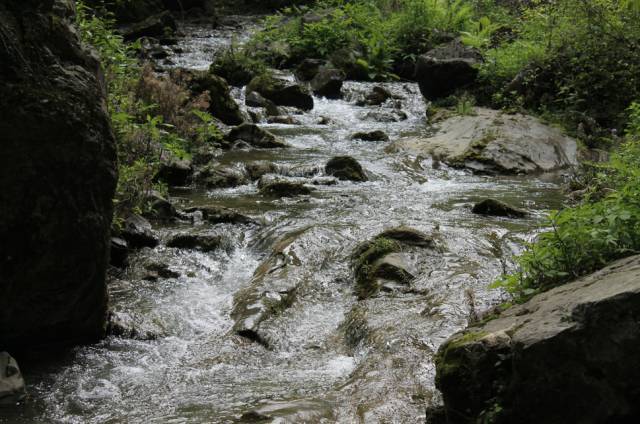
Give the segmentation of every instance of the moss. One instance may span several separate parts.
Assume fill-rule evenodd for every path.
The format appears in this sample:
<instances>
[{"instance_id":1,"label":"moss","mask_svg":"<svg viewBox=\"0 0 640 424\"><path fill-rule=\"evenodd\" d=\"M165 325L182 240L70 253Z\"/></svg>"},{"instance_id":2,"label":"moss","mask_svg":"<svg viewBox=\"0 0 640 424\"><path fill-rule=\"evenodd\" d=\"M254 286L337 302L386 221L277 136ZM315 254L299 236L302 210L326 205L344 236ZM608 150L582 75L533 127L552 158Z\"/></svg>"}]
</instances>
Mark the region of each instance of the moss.
<instances>
[{"instance_id":1,"label":"moss","mask_svg":"<svg viewBox=\"0 0 640 424\"><path fill-rule=\"evenodd\" d=\"M467 360L465 355L459 354L459 349L463 348L467 345L480 340L490 333L483 331L474 331L472 330L451 338L446 341L440 348L435 358L435 362L437 371L436 380L439 380L446 376L459 374L459 369L470 365Z\"/></svg>"},{"instance_id":2,"label":"moss","mask_svg":"<svg viewBox=\"0 0 640 424\"><path fill-rule=\"evenodd\" d=\"M353 256L354 270L356 285L356 293L359 298L363 299L371 296L378 292L379 288L375 280L376 269L373 264L381 258L388 254L400 251L400 246L396 241L381 237L365 243L357 248Z\"/></svg>"}]
</instances>

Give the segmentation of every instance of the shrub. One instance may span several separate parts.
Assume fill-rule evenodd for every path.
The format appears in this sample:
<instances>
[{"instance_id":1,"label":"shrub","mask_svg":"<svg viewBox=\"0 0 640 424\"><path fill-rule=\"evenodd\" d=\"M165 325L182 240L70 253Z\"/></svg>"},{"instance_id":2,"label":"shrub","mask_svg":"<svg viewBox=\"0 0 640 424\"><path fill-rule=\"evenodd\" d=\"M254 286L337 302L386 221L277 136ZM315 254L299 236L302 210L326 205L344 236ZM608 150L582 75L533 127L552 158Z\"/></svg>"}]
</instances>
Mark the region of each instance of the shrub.
<instances>
[{"instance_id":1,"label":"shrub","mask_svg":"<svg viewBox=\"0 0 640 424\"><path fill-rule=\"evenodd\" d=\"M498 280L493 286L505 288L518 302L525 300L534 294L562 284L603 267L613 260L638 253L640 248L640 106L636 103L629 108L630 119L625 142L607 165L602 167L594 183L597 192L606 194L589 198L579 206L552 213L547 224L551 229L538 237L517 260L519 271Z\"/></svg>"}]
</instances>

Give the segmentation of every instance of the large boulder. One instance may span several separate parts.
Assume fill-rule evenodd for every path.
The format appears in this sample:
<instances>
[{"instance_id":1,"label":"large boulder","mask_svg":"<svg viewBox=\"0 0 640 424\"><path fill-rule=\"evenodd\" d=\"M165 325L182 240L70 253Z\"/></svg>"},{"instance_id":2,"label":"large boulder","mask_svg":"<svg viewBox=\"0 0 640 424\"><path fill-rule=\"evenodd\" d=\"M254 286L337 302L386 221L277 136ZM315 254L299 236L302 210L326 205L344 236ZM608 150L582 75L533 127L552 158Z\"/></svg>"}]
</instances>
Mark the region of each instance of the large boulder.
<instances>
[{"instance_id":1,"label":"large boulder","mask_svg":"<svg viewBox=\"0 0 640 424\"><path fill-rule=\"evenodd\" d=\"M436 99L449 96L459 89L466 88L475 82L478 74L478 66L482 60L481 55L474 49L466 46L458 39L436 48L419 57L416 64L416 73L415 77L418 82L420 90L426 99Z\"/></svg>"},{"instance_id":2,"label":"large boulder","mask_svg":"<svg viewBox=\"0 0 640 424\"><path fill-rule=\"evenodd\" d=\"M83 48L72 25L75 19L72 1L57 0L48 2L16 1L0 3L0 141L3 150L0 156L0 274L0 346L9 349L27 348L36 344L77 342L95 340L103 335L107 312L107 298L105 278L110 242L109 232L112 219L112 204L117 178L115 143L105 102L104 83L97 59Z\"/></svg>"},{"instance_id":3,"label":"large boulder","mask_svg":"<svg viewBox=\"0 0 640 424\"><path fill-rule=\"evenodd\" d=\"M17 363L7 352L0 352L0 408L3 407L14 405L24 400L26 396L25 383Z\"/></svg>"},{"instance_id":4,"label":"large boulder","mask_svg":"<svg viewBox=\"0 0 640 424\"><path fill-rule=\"evenodd\" d=\"M631 423L640 416L639 390L640 364L640 255L615 262L601 271L536 296L524 304L512 307L495 319L472 327L453 336L440 347L436 360L436 384L442 393L449 424L475 423L490 416L491 422L528 424L541 423L555 424L568 423Z\"/></svg>"},{"instance_id":5,"label":"large boulder","mask_svg":"<svg viewBox=\"0 0 640 424\"><path fill-rule=\"evenodd\" d=\"M406 151L413 154L430 155L452 166L464 167L480 173L497 173L508 174L546 172L578 165L576 141L564 135L559 129L546 125L536 118L520 114L510 115L490 109L476 108L474 116L456 116L441 122L435 135L423 138L410 137L399 140L392 145L391 150L398 151Z\"/></svg>"},{"instance_id":6,"label":"large boulder","mask_svg":"<svg viewBox=\"0 0 640 424\"><path fill-rule=\"evenodd\" d=\"M255 91L265 98L280 106L287 106L296 107L303 110L311 110L314 106L314 102L312 97L306 88L298 84L268 74L264 74L253 78L246 88L247 95Z\"/></svg>"}]
</instances>

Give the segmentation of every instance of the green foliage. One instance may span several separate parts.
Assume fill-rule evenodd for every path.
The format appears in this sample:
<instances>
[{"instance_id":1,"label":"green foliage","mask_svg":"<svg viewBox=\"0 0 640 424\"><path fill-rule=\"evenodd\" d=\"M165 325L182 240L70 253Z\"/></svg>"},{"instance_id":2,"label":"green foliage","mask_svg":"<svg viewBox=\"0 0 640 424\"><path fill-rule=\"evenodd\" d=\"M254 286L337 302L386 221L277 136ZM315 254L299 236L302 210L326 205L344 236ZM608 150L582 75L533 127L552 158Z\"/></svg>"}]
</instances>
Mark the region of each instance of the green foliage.
<instances>
[{"instance_id":1,"label":"green foliage","mask_svg":"<svg viewBox=\"0 0 640 424\"><path fill-rule=\"evenodd\" d=\"M144 212L147 207L147 195L152 190L164 189L162 185L154 182L162 158L169 156L185 159L190 158L190 151L193 143L201 143L219 140L221 136L210 115L197 109L195 105L187 101L188 96L181 88L167 80L157 79L148 67L143 68L134 57L138 42L128 45L114 30L115 23L110 15L101 8L99 15L87 6L84 1L77 1L77 25L81 39L97 51L105 74L111 123L116 138L118 150L119 179L114 200L115 211L114 222L116 226L129 214ZM191 113L192 107L197 112ZM194 140L189 139L194 133Z\"/></svg>"},{"instance_id":2,"label":"green foliage","mask_svg":"<svg viewBox=\"0 0 640 424\"><path fill-rule=\"evenodd\" d=\"M637 1L622 2L609 0L561 0L554 2L535 1L519 15L519 20L513 19L507 24L508 36L494 44L486 44L484 50L486 60L480 71L481 77L498 106L517 104L541 112L549 112L561 117L567 126L574 129L581 122L592 118L601 128L623 128L626 118L625 109L632 101L640 96L640 42L640 13L635 6Z\"/></svg>"},{"instance_id":3,"label":"green foliage","mask_svg":"<svg viewBox=\"0 0 640 424\"><path fill-rule=\"evenodd\" d=\"M469 40L482 44L497 27L487 18L476 22L475 2L467 0L369 0L357 1L335 0L321 0L312 8L287 8L283 14L270 17L265 21L265 29L252 40L253 52L272 65L295 64L308 57L330 59L336 54L344 55L345 51L355 58L352 65L363 69L362 77L376 80L394 78L392 72L394 64L423 53L438 43L439 34L467 32Z\"/></svg>"},{"instance_id":4,"label":"green foliage","mask_svg":"<svg viewBox=\"0 0 640 424\"><path fill-rule=\"evenodd\" d=\"M456 113L461 116L471 116L475 114L474 108L475 104L475 100L472 96L466 95L461 95L457 100L455 108Z\"/></svg>"},{"instance_id":5,"label":"green foliage","mask_svg":"<svg viewBox=\"0 0 640 424\"><path fill-rule=\"evenodd\" d=\"M264 62L257 57L255 50L247 47L240 47L233 43L230 47L217 56L215 60L210 67L210 71L215 74L224 78L230 84L239 86L246 85L250 80L256 76L266 72L266 67Z\"/></svg>"},{"instance_id":6,"label":"green foliage","mask_svg":"<svg viewBox=\"0 0 640 424\"><path fill-rule=\"evenodd\" d=\"M517 260L520 270L497 281L493 286L505 288L517 300L521 301L540 291L548 289L604 267L610 261L637 253L640 249L640 106L635 102L629 109L630 121L625 142L607 165L603 166L593 183L598 195L590 197L580 205L550 214L548 225L552 230L540 235Z\"/></svg>"}]
</instances>

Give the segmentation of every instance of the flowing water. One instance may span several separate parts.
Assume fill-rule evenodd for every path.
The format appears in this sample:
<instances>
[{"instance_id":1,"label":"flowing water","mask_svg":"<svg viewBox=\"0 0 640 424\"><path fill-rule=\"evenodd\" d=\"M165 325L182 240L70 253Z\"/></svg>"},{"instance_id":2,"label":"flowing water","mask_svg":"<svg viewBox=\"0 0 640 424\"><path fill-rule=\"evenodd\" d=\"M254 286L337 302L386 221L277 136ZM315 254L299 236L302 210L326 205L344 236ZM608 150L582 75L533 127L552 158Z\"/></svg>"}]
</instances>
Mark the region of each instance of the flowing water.
<instances>
[{"instance_id":1,"label":"flowing water","mask_svg":"<svg viewBox=\"0 0 640 424\"><path fill-rule=\"evenodd\" d=\"M213 205L229 207L259 220L261 225L209 224L203 221L155 228L163 240L180 231L224 235L227 248L208 253L161 247L141 251L130 270L110 284L113 310L130 318L140 330L160 335L154 341L110 337L96 345L79 347L61 357L46 358L24 370L32 399L19 415L3 419L7 422L114 423L207 423L244 422L261 415L275 422L384 422L411 423L424 421L425 407L435 401L433 356L441 342L466 325L472 304L479 310L500 300L500 293L486 288L509 264L508 258L533 236L545 211L558 206L562 197L555 181L537 178L476 176L464 171L432 166L431 159L384 151L389 142L352 141L349 136L357 131L383 129L392 139L426 132L425 106L415 83L383 83L398 98L384 107L359 107L354 104L374 84L350 82L344 85L344 100L316 99L313 111L294 116L299 125L263 125L288 141L289 149L227 151L216 160L222 164L239 167L258 160L274 162L294 178L308 182L321 177L324 164L335 155L353 155L367 171L369 182L316 185L312 195L279 199L261 197L254 182L234 188L205 191L176 191L173 195L182 205ZM406 254L416 277L409 289L385 291L367 300L357 300L349 257L356 246L388 228L406 225L435 236L436 248L411 250ZM234 328L234 301L241 293L260 296L275 287L284 287L292 300L260 324L260 343L238 335ZM187 27L183 53L171 59L181 66L204 68L220 45L228 44L234 32ZM469 212L472 202L488 197L498 198L530 210L532 218L521 220L481 217ZM180 276L152 281L143 280L138 265L147 261L163 262ZM399 105L409 118L398 122L379 122L370 112L393 113ZM242 90L234 92L242 102Z\"/></svg>"}]
</instances>

